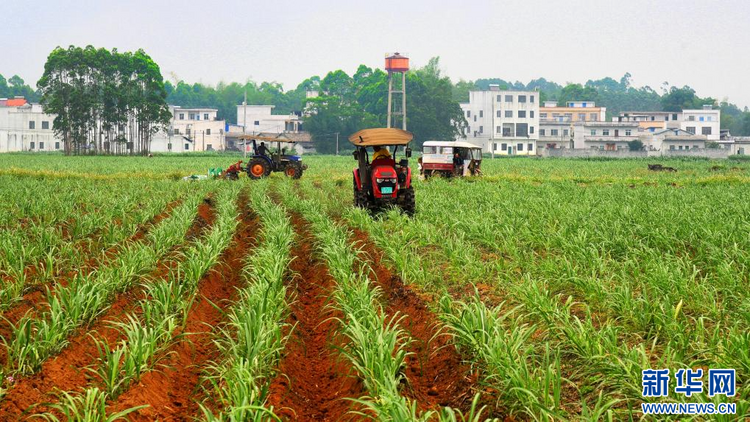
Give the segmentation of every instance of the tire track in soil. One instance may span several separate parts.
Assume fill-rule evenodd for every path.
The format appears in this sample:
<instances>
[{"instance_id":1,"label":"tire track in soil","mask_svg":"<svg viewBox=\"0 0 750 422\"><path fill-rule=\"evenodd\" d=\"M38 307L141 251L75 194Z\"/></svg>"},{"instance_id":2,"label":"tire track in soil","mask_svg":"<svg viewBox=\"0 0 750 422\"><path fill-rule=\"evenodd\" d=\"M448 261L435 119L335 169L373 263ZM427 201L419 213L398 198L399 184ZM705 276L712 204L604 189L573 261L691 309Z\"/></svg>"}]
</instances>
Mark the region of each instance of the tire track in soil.
<instances>
[{"instance_id":1,"label":"tire track in soil","mask_svg":"<svg viewBox=\"0 0 750 422\"><path fill-rule=\"evenodd\" d=\"M177 200L168 204L162 212L152 218L146 223L138 227L135 234L105 249L95 256L89 258L80 269L72 269L65 274L56 278L54 283L49 287L53 290L60 286L64 287L78 274L89 273L110 262L121 246L142 240L151 229L163 220L170 216L173 210L184 201ZM28 286L28 292L23 295L20 301L3 312L0 321L0 337L9 338L11 331L11 325L16 325L21 318L29 312L34 313L47 310L46 289L47 285L39 284ZM73 247L79 250L82 255L91 255L91 243L84 239ZM31 264L27 278L35 275L35 267ZM0 352L0 362L5 363L4 352Z\"/></svg>"},{"instance_id":2,"label":"tire track in soil","mask_svg":"<svg viewBox=\"0 0 750 422\"><path fill-rule=\"evenodd\" d=\"M201 388L200 381L208 363L219 357L218 351L213 341L213 329L225 319L225 313L243 282L242 272L246 257L257 241L256 235L259 230L258 217L249 208L247 195L244 191L239 198L240 222L227 249L222 253L216 266L210 270L199 283L195 300L187 316L187 325L183 331L186 335L184 339L169 349L171 355L163 360L167 368L149 372L145 374L116 400L108 405L108 412L115 412L145 404L150 407L128 414L129 421L193 421L200 412L195 396L202 397L198 392Z\"/></svg>"},{"instance_id":3,"label":"tire track in soil","mask_svg":"<svg viewBox=\"0 0 750 422\"><path fill-rule=\"evenodd\" d=\"M292 213L292 224L297 235L292 251L291 270L296 274L295 281L287 285L287 298L291 304L291 314L288 323L296 326L286 346L285 354L280 363L277 376L272 380L267 405L272 405L277 415L285 420L306 420L327 421L348 420L347 413L354 403L345 399L358 398L366 395L350 364L335 354L332 348L343 345L337 337L338 323L332 317L341 316L326 309L326 304L335 286L335 282L322 262L312 255L314 239L305 220L298 214Z\"/></svg>"},{"instance_id":4,"label":"tire track in soil","mask_svg":"<svg viewBox=\"0 0 750 422\"><path fill-rule=\"evenodd\" d=\"M423 299L411 289L403 284L402 280L383 265L383 254L370 239L368 233L350 226L346 226L353 234L352 238L361 246L369 260L373 273L370 278L382 289L387 303L386 312L389 317L397 312L405 317L401 322L400 326L409 333L414 341L407 347L407 351L413 353L406 360L405 372L408 382L403 391L405 396L416 401L420 410L437 410L441 407L447 406L464 411L469 410L474 395L478 389L477 376L463 360L447 336L440 334L436 315L428 309Z\"/></svg>"},{"instance_id":5,"label":"tire track in soil","mask_svg":"<svg viewBox=\"0 0 750 422\"><path fill-rule=\"evenodd\" d=\"M77 328L69 339L69 344L56 356L44 362L40 371L30 376L18 379L10 388L0 404L0 420L10 420L19 419L32 412L49 410L42 407L31 409L34 404L54 402L56 398L55 391L75 391L84 388L89 382L91 375L86 368L96 362L98 355L95 339L106 342L113 346L125 337L111 323L125 321L128 315L139 314L138 301L145 297L143 289L139 286L131 290L118 294L106 312L102 315L90 326ZM215 209L205 201L201 205L189 230L195 236L200 236L215 222ZM157 264L157 268L146 278L155 282L165 280L169 273L178 263L178 253L184 244L168 252Z\"/></svg>"}]
</instances>

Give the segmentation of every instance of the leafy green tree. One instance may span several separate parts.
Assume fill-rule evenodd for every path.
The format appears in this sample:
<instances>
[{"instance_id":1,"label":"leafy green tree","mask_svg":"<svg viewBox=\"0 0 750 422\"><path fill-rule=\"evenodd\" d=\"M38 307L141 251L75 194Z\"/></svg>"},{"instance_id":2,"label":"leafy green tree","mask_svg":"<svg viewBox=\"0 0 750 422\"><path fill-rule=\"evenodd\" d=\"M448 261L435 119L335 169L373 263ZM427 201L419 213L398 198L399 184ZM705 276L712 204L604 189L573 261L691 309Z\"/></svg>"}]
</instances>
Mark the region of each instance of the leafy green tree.
<instances>
[{"instance_id":1,"label":"leafy green tree","mask_svg":"<svg viewBox=\"0 0 750 422\"><path fill-rule=\"evenodd\" d=\"M642 141L636 139L628 142L628 146L630 151L639 151L643 150L644 146L642 142Z\"/></svg>"}]
</instances>

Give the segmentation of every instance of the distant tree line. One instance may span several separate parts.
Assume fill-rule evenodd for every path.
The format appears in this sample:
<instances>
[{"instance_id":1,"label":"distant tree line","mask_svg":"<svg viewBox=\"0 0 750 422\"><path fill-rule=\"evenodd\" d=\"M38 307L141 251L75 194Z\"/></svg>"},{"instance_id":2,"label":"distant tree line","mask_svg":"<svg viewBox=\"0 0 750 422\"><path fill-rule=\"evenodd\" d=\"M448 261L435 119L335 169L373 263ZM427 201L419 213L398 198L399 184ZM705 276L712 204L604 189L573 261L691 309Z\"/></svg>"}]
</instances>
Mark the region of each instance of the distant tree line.
<instances>
[{"instance_id":1,"label":"distant tree line","mask_svg":"<svg viewBox=\"0 0 750 422\"><path fill-rule=\"evenodd\" d=\"M12 98L18 96L22 96L29 102L39 102L39 92L26 85L24 80L17 75L12 76L10 79L7 79L0 73L0 98Z\"/></svg>"},{"instance_id":2,"label":"distant tree line","mask_svg":"<svg viewBox=\"0 0 750 422\"><path fill-rule=\"evenodd\" d=\"M159 67L143 50L121 53L114 49L110 51L103 48L69 46L68 50L57 47L48 57L43 75L37 84L41 95L40 100L45 112L57 114L53 128L56 135L63 140L65 154L100 153L123 154L148 154L153 134L165 129L171 117L166 101L167 97Z\"/></svg>"},{"instance_id":3,"label":"distant tree line","mask_svg":"<svg viewBox=\"0 0 750 422\"><path fill-rule=\"evenodd\" d=\"M147 150L150 134L165 121L159 121L160 111L167 109L161 97L166 96L167 103L184 107L210 107L218 109L218 117L238 124L236 108L247 94L247 103L275 105L274 113L284 114L309 110L304 127L311 132L319 152L334 152L337 132L342 147L349 134L364 127L384 126L386 121L387 73L361 65L352 76L341 70L331 71L323 77L313 76L305 80L294 89L286 91L277 82L220 83L214 86L198 83L189 84L175 77L173 82L163 82L158 67L143 51L123 54L90 48L72 48L67 50L57 49L51 54L38 90L34 91L16 76L7 81L0 75L0 96L23 95L33 101L55 86L80 87L81 101L62 108L61 133L74 151L92 143L97 151L106 141L116 151L139 153ZM490 84L498 84L502 89L539 90L541 101L554 100L563 105L570 100L589 100L607 108L608 119L624 111L676 111L711 104L721 109L721 127L735 135L750 136L750 112L726 101L700 97L688 86L680 88L664 83L657 91L648 86L634 87L629 72L618 80L609 77L580 84L561 85L541 77L525 83L495 78L453 82L439 71L439 58L432 58L425 67L407 73L407 105L408 129L413 132L418 143L432 139L453 139L461 134L466 123L458 103L469 101L469 91L489 89ZM73 97L61 97L64 90L55 88L42 101L50 112ZM307 99L310 90L319 92L319 97ZM150 107L148 97L154 101Z\"/></svg>"}]
</instances>

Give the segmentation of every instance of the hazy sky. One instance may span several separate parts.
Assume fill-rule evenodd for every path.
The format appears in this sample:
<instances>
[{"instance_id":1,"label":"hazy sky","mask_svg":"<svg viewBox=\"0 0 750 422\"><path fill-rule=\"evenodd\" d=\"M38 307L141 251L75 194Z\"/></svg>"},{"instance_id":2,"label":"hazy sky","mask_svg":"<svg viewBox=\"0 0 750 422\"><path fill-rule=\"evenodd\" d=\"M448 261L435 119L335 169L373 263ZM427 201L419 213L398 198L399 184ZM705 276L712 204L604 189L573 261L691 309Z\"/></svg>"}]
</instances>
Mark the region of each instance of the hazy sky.
<instances>
[{"instance_id":1,"label":"hazy sky","mask_svg":"<svg viewBox=\"0 0 750 422\"><path fill-rule=\"evenodd\" d=\"M0 73L7 78L16 73L32 85L41 76L47 55L55 46L84 45L131 50L142 48L159 64L165 77L213 84L220 81L275 80L290 89L309 76L325 74L328 70L342 69L351 75L360 63L382 68L384 53L396 51L408 53L414 66L423 66L431 56L440 56L443 71L454 80L497 77L525 82L541 76L562 84L610 76L618 80L626 72L631 72L635 85L648 85L658 91L665 80L674 86L691 85L699 95L727 99L742 106L750 106L750 0L645 0L491 1L385 0L365 2L348 0L312 1L162 1L120 0L116 1L2 0L0 6L3 17L0 29Z\"/></svg>"}]
</instances>

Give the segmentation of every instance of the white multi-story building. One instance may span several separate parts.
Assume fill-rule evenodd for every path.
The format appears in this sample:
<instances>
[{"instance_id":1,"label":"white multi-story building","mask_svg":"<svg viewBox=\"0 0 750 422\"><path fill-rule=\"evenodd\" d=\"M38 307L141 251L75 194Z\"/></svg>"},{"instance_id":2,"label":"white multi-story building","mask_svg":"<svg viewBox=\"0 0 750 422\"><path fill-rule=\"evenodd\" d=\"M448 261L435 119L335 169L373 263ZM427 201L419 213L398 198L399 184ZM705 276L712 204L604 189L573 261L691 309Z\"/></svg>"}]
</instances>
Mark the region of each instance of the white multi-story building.
<instances>
[{"instance_id":1,"label":"white multi-story building","mask_svg":"<svg viewBox=\"0 0 750 422\"><path fill-rule=\"evenodd\" d=\"M277 115L271 113L275 105L237 105L237 122L240 126L244 125L246 133L280 133L289 132L296 133L303 131L303 123L301 117L296 114L285 114Z\"/></svg>"},{"instance_id":2,"label":"white multi-story building","mask_svg":"<svg viewBox=\"0 0 750 422\"><path fill-rule=\"evenodd\" d=\"M490 91L471 91L469 102L460 104L469 126L464 134L467 141L481 147L487 152L503 155L535 155L537 148L539 121L539 94L535 91L501 91L497 85L490 85Z\"/></svg>"},{"instance_id":3,"label":"white multi-story building","mask_svg":"<svg viewBox=\"0 0 750 422\"><path fill-rule=\"evenodd\" d=\"M573 141L575 149L593 149L609 151L625 150L629 150L628 142L640 139L639 134L639 126L637 122L600 122L580 121L574 123L574 128Z\"/></svg>"},{"instance_id":4,"label":"white multi-story building","mask_svg":"<svg viewBox=\"0 0 750 422\"><path fill-rule=\"evenodd\" d=\"M225 120L218 120L218 110L210 108L184 108L177 106L170 106L170 111L172 115L168 131L156 134L152 140L151 147L151 152L176 152L213 151L221 151L225 149Z\"/></svg>"},{"instance_id":5,"label":"white multi-story building","mask_svg":"<svg viewBox=\"0 0 750 422\"><path fill-rule=\"evenodd\" d=\"M669 128L653 133L648 142L649 149L660 151L678 151L700 149L704 149L707 138L702 135L697 135L678 128Z\"/></svg>"},{"instance_id":6,"label":"white multi-story building","mask_svg":"<svg viewBox=\"0 0 750 422\"><path fill-rule=\"evenodd\" d=\"M22 98L9 99L0 99L0 152L19 152L23 151L38 152L62 151L64 147L62 139L56 137L53 131L53 122L57 115L44 113L42 105L28 103ZM155 134L152 139L151 152L183 152L221 150L225 149L225 121L217 119L217 110L204 108L185 109L174 106L169 106L173 116L168 131Z\"/></svg>"},{"instance_id":7,"label":"white multi-story building","mask_svg":"<svg viewBox=\"0 0 750 422\"><path fill-rule=\"evenodd\" d=\"M19 152L23 151L44 152L57 151L63 148L62 142L55 137L53 130L53 122L56 116L43 112L41 105L28 103L21 96L13 99L0 99L0 152Z\"/></svg>"},{"instance_id":8,"label":"white multi-story building","mask_svg":"<svg viewBox=\"0 0 750 422\"><path fill-rule=\"evenodd\" d=\"M705 105L702 109L696 110L690 109L683 110L680 128L692 134L699 135L704 135L710 141L720 141L720 110L714 110L711 105Z\"/></svg>"}]
</instances>

